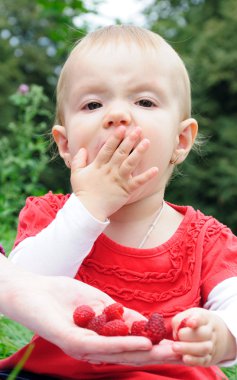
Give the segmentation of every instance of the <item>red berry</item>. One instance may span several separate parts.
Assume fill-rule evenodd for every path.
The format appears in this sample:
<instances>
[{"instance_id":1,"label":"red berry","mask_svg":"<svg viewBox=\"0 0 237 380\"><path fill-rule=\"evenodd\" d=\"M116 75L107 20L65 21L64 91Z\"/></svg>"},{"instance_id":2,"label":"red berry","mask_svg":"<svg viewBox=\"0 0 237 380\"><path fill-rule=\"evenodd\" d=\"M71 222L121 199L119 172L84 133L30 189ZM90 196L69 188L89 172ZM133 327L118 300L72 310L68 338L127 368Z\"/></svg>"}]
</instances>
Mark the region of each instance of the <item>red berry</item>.
<instances>
[{"instance_id":1,"label":"red berry","mask_svg":"<svg viewBox=\"0 0 237 380\"><path fill-rule=\"evenodd\" d=\"M124 336L128 335L129 331L129 329L127 325L120 319L116 319L106 323L102 328L101 331L101 335L108 336Z\"/></svg>"},{"instance_id":2,"label":"red berry","mask_svg":"<svg viewBox=\"0 0 237 380\"><path fill-rule=\"evenodd\" d=\"M122 318L124 311L123 306L119 303L115 303L106 307L101 315L96 316L95 313L91 307L87 305L81 305L74 310L73 317L75 324L81 327L85 327L96 332L98 334L106 336L124 336L129 335L129 328L123 320ZM148 321L142 320L133 322L131 329L131 335L138 336L144 336L150 339L153 344L158 344L167 334L164 322L163 316L156 312L154 312L150 317ZM184 319L180 324L178 329L185 327L186 319Z\"/></svg>"},{"instance_id":3,"label":"red berry","mask_svg":"<svg viewBox=\"0 0 237 380\"><path fill-rule=\"evenodd\" d=\"M103 314L105 314L107 319L107 321L111 321L117 319L122 319L122 318L124 311L123 306L119 303L114 303L104 308Z\"/></svg>"},{"instance_id":4,"label":"red berry","mask_svg":"<svg viewBox=\"0 0 237 380\"><path fill-rule=\"evenodd\" d=\"M138 321L134 321L131 327L131 335L140 336L147 336L145 329L147 324L147 321L145 320L142 320Z\"/></svg>"},{"instance_id":5,"label":"red berry","mask_svg":"<svg viewBox=\"0 0 237 380\"><path fill-rule=\"evenodd\" d=\"M164 319L162 315L156 312L154 312L150 317L145 328L146 334L147 332L147 337L150 339L153 344L158 344L161 340L165 338L166 334L166 330L164 322Z\"/></svg>"},{"instance_id":6,"label":"red berry","mask_svg":"<svg viewBox=\"0 0 237 380\"><path fill-rule=\"evenodd\" d=\"M180 329L187 327L187 322L189 318L187 317L182 320L181 321L177 329L177 333L178 333Z\"/></svg>"},{"instance_id":7,"label":"red berry","mask_svg":"<svg viewBox=\"0 0 237 380\"><path fill-rule=\"evenodd\" d=\"M95 313L91 307L87 305L81 305L75 309L73 315L74 323L79 326L82 327L86 327L91 319L95 316Z\"/></svg>"},{"instance_id":8,"label":"red berry","mask_svg":"<svg viewBox=\"0 0 237 380\"><path fill-rule=\"evenodd\" d=\"M106 315L102 314L97 316L96 316L92 318L89 322L87 326L87 328L94 331L98 334L101 334L101 330L104 325L105 325L107 321L106 319Z\"/></svg>"},{"instance_id":9,"label":"red berry","mask_svg":"<svg viewBox=\"0 0 237 380\"><path fill-rule=\"evenodd\" d=\"M183 319L180 323L178 327L177 332L182 328L183 328L187 327L187 323L188 317L187 317Z\"/></svg>"}]
</instances>

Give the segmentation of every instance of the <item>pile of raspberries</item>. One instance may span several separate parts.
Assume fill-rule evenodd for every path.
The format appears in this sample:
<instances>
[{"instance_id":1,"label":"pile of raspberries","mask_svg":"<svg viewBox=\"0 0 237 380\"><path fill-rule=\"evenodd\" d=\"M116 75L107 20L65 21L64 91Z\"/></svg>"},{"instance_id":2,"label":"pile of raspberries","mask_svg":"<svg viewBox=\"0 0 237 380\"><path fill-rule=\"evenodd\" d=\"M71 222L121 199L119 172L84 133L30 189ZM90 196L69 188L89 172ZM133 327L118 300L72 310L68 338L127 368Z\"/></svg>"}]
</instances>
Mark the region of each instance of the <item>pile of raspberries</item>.
<instances>
[{"instance_id":1,"label":"pile of raspberries","mask_svg":"<svg viewBox=\"0 0 237 380\"><path fill-rule=\"evenodd\" d=\"M129 335L136 336L143 336L151 340L152 344L157 344L166 337L166 329L163 316L157 312L152 313L148 320L134 321L130 329L129 328L124 321L123 316L124 311L123 306L119 303L114 303L104 308L102 314L96 316L94 311L89 305L81 305L74 310L73 317L74 323L80 327L86 328L95 331L97 334L105 336L125 336Z\"/></svg>"}]
</instances>

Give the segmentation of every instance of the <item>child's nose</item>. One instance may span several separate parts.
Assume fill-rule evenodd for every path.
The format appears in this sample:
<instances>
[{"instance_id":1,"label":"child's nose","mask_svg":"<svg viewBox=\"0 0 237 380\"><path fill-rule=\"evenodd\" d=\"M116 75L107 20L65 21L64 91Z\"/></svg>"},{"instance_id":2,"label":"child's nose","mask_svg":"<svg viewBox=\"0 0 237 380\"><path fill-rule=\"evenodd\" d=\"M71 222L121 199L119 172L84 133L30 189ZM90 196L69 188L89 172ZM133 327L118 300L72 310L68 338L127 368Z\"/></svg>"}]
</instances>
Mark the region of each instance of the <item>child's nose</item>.
<instances>
[{"instance_id":1,"label":"child's nose","mask_svg":"<svg viewBox=\"0 0 237 380\"><path fill-rule=\"evenodd\" d=\"M128 126L131 124L132 120L132 118L130 112L127 110L117 110L113 109L115 110L110 110L105 117L103 121L103 127L106 128L113 127L117 127L121 125Z\"/></svg>"}]
</instances>

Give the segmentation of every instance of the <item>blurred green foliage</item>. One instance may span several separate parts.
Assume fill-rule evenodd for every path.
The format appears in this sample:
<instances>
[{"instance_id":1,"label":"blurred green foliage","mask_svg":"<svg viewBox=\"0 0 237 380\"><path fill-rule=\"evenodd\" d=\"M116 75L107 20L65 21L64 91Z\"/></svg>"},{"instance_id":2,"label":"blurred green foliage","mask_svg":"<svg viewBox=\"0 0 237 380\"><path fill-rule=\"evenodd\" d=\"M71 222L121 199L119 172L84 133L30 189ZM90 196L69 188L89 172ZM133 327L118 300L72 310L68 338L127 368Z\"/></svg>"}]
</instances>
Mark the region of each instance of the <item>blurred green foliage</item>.
<instances>
[{"instance_id":1,"label":"blurred green foliage","mask_svg":"<svg viewBox=\"0 0 237 380\"><path fill-rule=\"evenodd\" d=\"M214 216L237 232L237 210L236 206L237 194L237 130L236 126L237 118L237 36L236 32L237 18L237 2L233 0L169 0L159 1L155 0L146 11L148 23L152 30L162 35L175 49L182 57L189 71L191 80L193 104L192 111L193 115L198 121L200 130L204 142L201 156L192 152L180 169L181 175L176 176L167 189L166 198L175 203L182 204L190 204L204 212Z\"/></svg>"},{"instance_id":2,"label":"blurred green foliage","mask_svg":"<svg viewBox=\"0 0 237 380\"><path fill-rule=\"evenodd\" d=\"M10 99L12 103L18 111L16 120L9 123L8 132L0 140L0 160L1 164L0 179L0 225L14 226L16 220L16 216L24 204L26 196L43 194L46 190L39 180L45 169L49 159L47 151L48 142L46 141L45 136L48 126L47 122L49 117L49 113L47 109L48 98L43 92L42 86L33 85L29 88L23 84L19 89Z\"/></svg>"},{"instance_id":3,"label":"blurred green foliage","mask_svg":"<svg viewBox=\"0 0 237 380\"><path fill-rule=\"evenodd\" d=\"M74 26L73 21L75 17L87 12L82 0L38 0L29 2L28 0L19 0L16 2L5 0L1 0L0 5L0 43L1 53L0 70L1 74L0 79L0 87L1 91L0 102L0 107L2 111L2 116L0 122L1 129L12 119L12 110L14 113L14 108L7 105L6 100L16 89L21 83L36 84L43 86L46 94L53 101L55 87L60 69L74 41L84 34L85 30L79 30ZM51 107L52 111L54 110L52 102Z\"/></svg>"},{"instance_id":4,"label":"blurred green foliage","mask_svg":"<svg viewBox=\"0 0 237 380\"><path fill-rule=\"evenodd\" d=\"M189 71L192 85L193 115L199 122L200 131L204 137L204 142L201 155L192 152L168 187L166 197L169 201L180 204L190 204L206 213L211 214L237 232L237 210L235 206L237 195L237 151L236 147L237 135L236 121L237 113L236 100L237 96L237 51L236 46L237 4L236 0L154 0L146 11L147 25L167 39L183 58ZM82 0L39 0L28 3L28 0L19 0L15 2L0 0L0 44L1 52L0 101L1 113L0 128L1 144L6 145L6 139L13 135L12 125L19 119L19 107L8 99L21 83L36 84L42 87L48 99L44 106L48 113L44 131L39 131L36 122L40 121L39 114L34 122L33 134L36 130L44 152L31 154L32 162L40 154L48 159L41 173L35 168L36 172L32 176L32 186L24 177L24 170L17 175L6 178L6 172L11 171L9 163L14 163L16 171L16 146L8 145L8 157L1 156L0 168L2 181L10 193L12 185L10 181L25 182L19 186L24 190L18 206L30 188L39 193L42 189L69 191L68 171L60 160L49 161L49 153L46 148L48 136L42 140L42 135L50 132L54 117L54 94L58 74L65 59L75 40L81 37L87 30L75 28L74 19L88 12ZM10 202L0 205L5 217L9 218L12 208ZM38 175L39 181L36 186L35 179ZM24 129L22 124L21 129L22 134ZM29 149L26 143L24 149Z\"/></svg>"},{"instance_id":5,"label":"blurred green foliage","mask_svg":"<svg viewBox=\"0 0 237 380\"><path fill-rule=\"evenodd\" d=\"M29 85L34 84L43 87L45 95L48 97L47 108L50 112L47 131L50 132L54 120L55 98L55 88L57 80L61 67L65 60L75 41L85 34L85 28L76 28L74 24L75 17L80 17L88 12L83 0L37 0L33 1L23 0L14 1L0 0L0 48L1 52L0 69L0 107L1 111L0 128L0 138L4 135L9 133L9 126L11 122L18 119L18 110L13 103L9 101L9 97L14 93L21 83L25 83ZM41 186L54 190L61 189L68 190L65 179L67 171L63 167L59 158L51 162L45 169L44 176L41 177Z\"/></svg>"}]
</instances>

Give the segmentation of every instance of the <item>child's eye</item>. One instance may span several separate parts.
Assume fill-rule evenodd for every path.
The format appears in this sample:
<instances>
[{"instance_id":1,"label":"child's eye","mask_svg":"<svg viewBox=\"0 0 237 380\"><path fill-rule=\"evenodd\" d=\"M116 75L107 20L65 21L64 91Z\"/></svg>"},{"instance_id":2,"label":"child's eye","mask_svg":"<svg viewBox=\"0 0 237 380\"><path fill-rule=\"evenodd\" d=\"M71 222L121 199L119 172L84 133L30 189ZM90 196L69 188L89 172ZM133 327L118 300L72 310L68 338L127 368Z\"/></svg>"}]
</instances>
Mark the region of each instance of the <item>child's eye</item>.
<instances>
[{"instance_id":1,"label":"child's eye","mask_svg":"<svg viewBox=\"0 0 237 380\"><path fill-rule=\"evenodd\" d=\"M91 103L87 103L83 108L89 110L94 110L98 108L101 108L102 106L102 104L98 102L89 102Z\"/></svg>"},{"instance_id":2,"label":"child's eye","mask_svg":"<svg viewBox=\"0 0 237 380\"><path fill-rule=\"evenodd\" d=\"M156 106L154 102L148 99L142 99L138 101L137 100L136 104L142 107L149 108L154 107Z\"/></svg>"}]
</instances>

